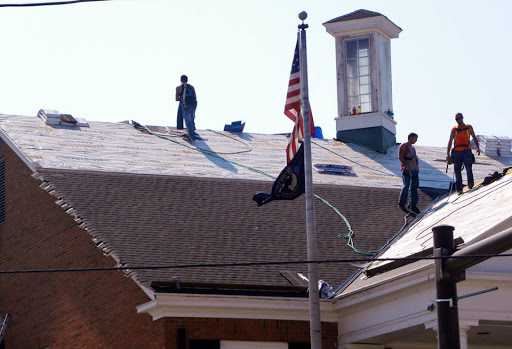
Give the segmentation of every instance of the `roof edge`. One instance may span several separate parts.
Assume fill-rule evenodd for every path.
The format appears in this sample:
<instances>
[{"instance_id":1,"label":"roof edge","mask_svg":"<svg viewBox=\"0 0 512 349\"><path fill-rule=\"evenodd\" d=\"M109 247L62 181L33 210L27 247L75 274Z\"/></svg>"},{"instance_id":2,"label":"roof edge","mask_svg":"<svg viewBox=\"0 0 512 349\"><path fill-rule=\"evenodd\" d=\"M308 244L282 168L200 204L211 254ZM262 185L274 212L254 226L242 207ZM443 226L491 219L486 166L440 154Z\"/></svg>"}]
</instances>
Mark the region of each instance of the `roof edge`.
<instances>
[{"instance_id":1,"label":"roof edge","mask_svg":"<svg viewBox=\"0 0 512 349\"><path fill-rule=\"evenodd\" d=\"M1 128L0 129L0 137L7 145L29 168L32 172L36 172L39 166L31 162L28 157L22 152Z\"/></svg>"},{"instance_id":2,"label":"roof edge","mask_svg":"<svg viewBox=\"0 0 512 349\"><path fill-rule=\"evenodd\" d=\"M106 244L101 241L101 237L89 228L88 224L79 214L70 203L67 202L55 188L51 181L47 180L42 172L35 171L31 176L42 183L38 186L56 199L54 203L64 210L68 214L72 216L77 226L86 232L92 237L92 241L96 246L107 257L111 257L116 263L115 267L123 267L123 273L127 278L131 278L150 299L154 299L154 293L146 287L138 280L136 270L131 270L127 264L115 253Z\"/></svg>"}]
</instances>

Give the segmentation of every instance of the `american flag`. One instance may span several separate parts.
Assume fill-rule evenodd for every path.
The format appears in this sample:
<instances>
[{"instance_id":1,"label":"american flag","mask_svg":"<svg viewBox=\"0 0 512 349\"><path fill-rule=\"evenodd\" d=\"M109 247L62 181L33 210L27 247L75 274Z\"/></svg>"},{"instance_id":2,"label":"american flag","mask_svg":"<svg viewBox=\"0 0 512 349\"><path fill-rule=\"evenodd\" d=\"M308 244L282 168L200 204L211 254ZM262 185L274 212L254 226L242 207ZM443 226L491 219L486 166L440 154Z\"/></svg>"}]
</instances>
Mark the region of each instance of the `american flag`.
<instances>
[{"instance_id":1,"label":"american flag","mask_svg":"<svg viewBox=\"0 0 512 349\"><path fill-rule=\"evenodd\" d=\"M299 43L297 39L297 42L294 55L286 100L284 114L295 123L286 151L287 155L287 163L289 163L299 149L299 143L304 137L304 131L303 118L301 110L302 103L301 100L300 77ZM311 135L314 135L314 124L311 109L310 111L310 117Z\"/></svg>"}]
</instances>

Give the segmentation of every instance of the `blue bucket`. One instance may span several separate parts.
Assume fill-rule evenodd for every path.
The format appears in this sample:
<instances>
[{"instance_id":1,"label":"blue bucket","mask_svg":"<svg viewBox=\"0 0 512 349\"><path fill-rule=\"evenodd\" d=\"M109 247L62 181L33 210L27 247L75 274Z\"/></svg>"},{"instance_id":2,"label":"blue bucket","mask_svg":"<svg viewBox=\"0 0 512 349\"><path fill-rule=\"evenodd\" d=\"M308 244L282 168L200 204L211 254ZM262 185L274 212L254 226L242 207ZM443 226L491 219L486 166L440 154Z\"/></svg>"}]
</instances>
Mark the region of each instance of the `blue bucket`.
<instances>
[{"instance_id":1,"label":"blue bucket","mask_svg":"<svg viewBox=\"0 0 512 349\"><path fill-rule=\"evenodd\" d=\"M317 126L314 127L315 133L316 134L312 137L314 138L323 139L323 135L321 127Z\"/></svg>"}]
</instances>

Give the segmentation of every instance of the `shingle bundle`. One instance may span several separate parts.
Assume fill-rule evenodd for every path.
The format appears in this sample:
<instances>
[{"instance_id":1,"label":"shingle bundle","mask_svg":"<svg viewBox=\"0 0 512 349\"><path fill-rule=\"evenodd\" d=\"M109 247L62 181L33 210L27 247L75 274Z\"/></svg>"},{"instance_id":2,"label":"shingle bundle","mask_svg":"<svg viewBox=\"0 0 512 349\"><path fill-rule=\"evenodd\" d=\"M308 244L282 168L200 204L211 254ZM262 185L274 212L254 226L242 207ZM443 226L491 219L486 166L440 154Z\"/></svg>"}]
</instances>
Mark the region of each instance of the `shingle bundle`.
<instances>
[{"instance_id":1,"label":"shingle bundle","mask_svg":"<svg viewBox=\"0 0 512 349\"><path fill-rule=\"evenodd\" d=\"M512 149L511 151L512 145L512 139L508 137L499 137L499 143L500 155L504 157L512 157Z\"/></svg>"},{"instance_id":2,"label":"shingle bundle","mask_svg":"<svg viewBox=\"0 0 512 349\"><path fill-rule=\"evenodd\" d=\"M511 145L512 147L512 140L508 137L504 137L488 136L480 135L476 137L479 139L480 148L481 152L487 156L496 157L500 156L505 157L512 157Z\"/></svg>"},{"instance_id":3,"label":"shingle bundle","mask_svg":"<svg viewBox=\"0 0 512 349\"><path fill-rule=\"evenodd\" d=\"M80 118L76 118L69 114L62 114L55 110L40 109L37 115L40 118L44 121L46 125L56 125L71 126L90 127L86 120Z\"/></svg>"},{"instance_id":4,"label":"shingle bundle","mask_svg":"<svg viewBox=\"0 0 512 349\"><path fill-rule=\"evenodd\" d=\"M61 121L61 115L58 111L54 110L40 109L37 115L40 118L48 125L59 125Z\"/></svg>"}]
</instances>

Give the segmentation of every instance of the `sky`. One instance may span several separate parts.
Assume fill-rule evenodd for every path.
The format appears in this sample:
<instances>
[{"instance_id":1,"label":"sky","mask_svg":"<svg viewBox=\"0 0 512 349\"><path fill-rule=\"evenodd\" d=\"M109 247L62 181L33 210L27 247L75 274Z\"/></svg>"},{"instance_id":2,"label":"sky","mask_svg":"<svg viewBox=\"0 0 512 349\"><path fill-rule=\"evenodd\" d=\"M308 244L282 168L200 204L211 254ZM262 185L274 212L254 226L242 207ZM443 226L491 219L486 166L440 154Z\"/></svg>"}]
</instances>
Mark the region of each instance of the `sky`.
<instances>
[{"instance_id":1,"label":"sky","mask_svg":"<svg viewBox=\"0 0 512 349\"><path fill-rule=\"evenodd\" d=\"M246 123L244 131L252 133L287 133L292 131L293 123L283 113L300 12L306 10L309 96L316 125L321 127L325 138L335 138L337 109L335 42L322 23L361 8L382 13L404 31L391 42L393 106L397 128L397 142L404 142L411 131L419 134L418 146L446 146L455 113L462 112L477 134L512 137L511 111L509 102L512 77L512 27L510 23L512 0L435 0L423 1L401 0L272 0L199 0L191 1L153 0L113 0L60 6L0 8L0 113L36 116L39 109L53 109L92 121L115 122L132 119L142 124L175 126L177 105L174 94L181 75L186 74L197 93L196 128L201 129L222 130L225 124L240 120ZM15 3L32 3L37 1L0 0L0 4Z\"/></svg>"}]
</instances>

